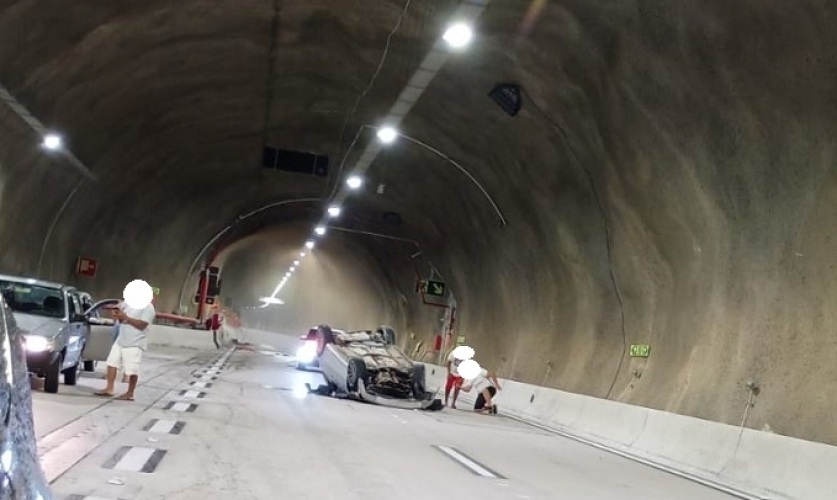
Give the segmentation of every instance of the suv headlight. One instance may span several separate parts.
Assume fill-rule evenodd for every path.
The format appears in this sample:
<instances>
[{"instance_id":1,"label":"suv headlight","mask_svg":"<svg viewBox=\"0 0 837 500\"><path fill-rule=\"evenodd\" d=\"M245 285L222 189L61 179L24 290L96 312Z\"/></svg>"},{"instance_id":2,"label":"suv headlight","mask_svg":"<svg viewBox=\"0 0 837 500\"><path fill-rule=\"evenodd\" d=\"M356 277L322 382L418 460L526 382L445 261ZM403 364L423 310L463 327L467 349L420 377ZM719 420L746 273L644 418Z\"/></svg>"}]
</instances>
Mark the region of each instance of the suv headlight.
<instances>
[{"instance_id":1,"label":"suv headlight","mask_svg":"<svg viewBox=\"0 0 837 500\"><path fill-rule=\"evenodd\" d=\"M49 350L51 346L49 341L46 338L38 336L30 336L26 338L26 350L33 352L41 352Z\"/></svg>"}]
</instances>

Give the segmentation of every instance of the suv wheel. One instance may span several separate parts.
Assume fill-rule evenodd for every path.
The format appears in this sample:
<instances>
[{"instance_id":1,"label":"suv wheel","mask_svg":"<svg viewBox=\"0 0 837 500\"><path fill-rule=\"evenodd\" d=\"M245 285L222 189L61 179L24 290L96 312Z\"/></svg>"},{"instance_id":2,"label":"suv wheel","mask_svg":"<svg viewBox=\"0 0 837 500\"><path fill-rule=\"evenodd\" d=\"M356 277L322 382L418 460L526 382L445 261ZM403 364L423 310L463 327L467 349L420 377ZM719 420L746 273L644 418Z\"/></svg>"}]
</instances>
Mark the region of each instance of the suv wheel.
<instances>
[{"instance_id":1,"label":"suv wheel","mask_svg":"<svg viewBox=\"0 0 837 500\"><path fill-rule=\"evenodd\" d=\"M74 366L68 369L63 372L64 378L64 383L69 386L73 386L77 384L77 380L79 373L81 363L79 362Z\"/></svg>"},{"instance_id":2,"label":"suv wheel","mask_svg":"<svg viewBox=\"0 0 837 500\"><path fill-rule=\"evenodd\" d=\"M47 393L57 393L59 388L60 382L59 378L61 374L61 367L63 359L63 355L59 355L54 362L47 367L44 374L44 391Z\"/></svg>"}]
</instances>

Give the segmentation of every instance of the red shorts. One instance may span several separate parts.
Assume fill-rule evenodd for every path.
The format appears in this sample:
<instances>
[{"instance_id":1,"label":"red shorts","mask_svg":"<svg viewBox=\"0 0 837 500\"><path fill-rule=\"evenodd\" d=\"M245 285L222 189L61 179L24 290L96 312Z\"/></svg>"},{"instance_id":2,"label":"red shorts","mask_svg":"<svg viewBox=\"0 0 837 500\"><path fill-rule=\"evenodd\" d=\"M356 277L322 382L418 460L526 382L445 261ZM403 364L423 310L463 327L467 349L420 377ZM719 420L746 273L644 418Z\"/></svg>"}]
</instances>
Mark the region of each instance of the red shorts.
<instances>
[{"instance_id":1,"label":"red shorts","mask_svg":"<svg viewBox=\"0 0 837 500\"><path fill-rule=\"evenodd\" d=\"M461 387L463 382L463 378L457 375L449 374L448 373L445 389L446 392L449 392L455 385L457 389Z\"/></svg>"}]
</instances>

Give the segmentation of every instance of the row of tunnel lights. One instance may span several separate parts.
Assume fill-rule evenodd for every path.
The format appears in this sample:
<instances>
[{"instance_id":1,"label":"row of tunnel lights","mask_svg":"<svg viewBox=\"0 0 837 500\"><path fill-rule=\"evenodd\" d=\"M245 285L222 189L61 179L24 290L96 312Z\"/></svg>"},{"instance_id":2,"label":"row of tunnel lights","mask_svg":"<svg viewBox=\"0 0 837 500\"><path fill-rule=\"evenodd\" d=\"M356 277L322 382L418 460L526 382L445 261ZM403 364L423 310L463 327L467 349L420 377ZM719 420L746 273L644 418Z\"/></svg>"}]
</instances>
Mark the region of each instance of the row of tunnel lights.
<instances>
[{"instance_id":1,"label":"row of tunnel lights","mask_svg":"<svg viewBox=\"0 0 837 500\"><path fill-rule=\"evenodd\" d=\"M459 49L465 47L471 40L473 36L473 29L467 23L457 23L450 26L443 35L443 39L452 49ZM292 264L270 296L261 298L264 307L273 304L283 304L284 302L276 296L300 266L300 260L294 260ZM326 225L318 224L314 230L315 236L305 241L305 249L299 253L299 259L303 258L316 246L316 237L323 237L326 233ZM392 144L400 134L394 127L385 126L378 129L377 136L378 140L385 144ZM363 185L363 179L360 175L352 174L346 180L347 187L354 192ZM342 210L339 205L333 204L327 208L328 218L333 219L339 217Z\"/></svg>"}]
</instances>

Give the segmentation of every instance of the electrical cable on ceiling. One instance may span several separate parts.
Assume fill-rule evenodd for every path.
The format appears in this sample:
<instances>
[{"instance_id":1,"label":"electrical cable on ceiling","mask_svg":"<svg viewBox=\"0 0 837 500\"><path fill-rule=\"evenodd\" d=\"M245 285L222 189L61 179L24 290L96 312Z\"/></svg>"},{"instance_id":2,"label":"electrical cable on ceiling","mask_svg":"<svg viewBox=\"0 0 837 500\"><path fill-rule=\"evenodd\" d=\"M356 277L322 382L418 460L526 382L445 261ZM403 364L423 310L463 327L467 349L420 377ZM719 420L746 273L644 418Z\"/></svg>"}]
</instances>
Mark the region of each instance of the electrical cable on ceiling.
<instances>
[{"instance_id":1,"label":"electrical cable on ceiling","mask_svg":"<svg viewBox=\"0 0 837 500\"><path fill-rule=\"evenodd\" d=\"M610 398L623 365L628 349L624 307L622 295L616 278L612 253L611 232L609 223L597 188L590 170L580 161L564 128L549 116L528 93L525 88L522 88L523 94L532 104L535 109L558 133L562 138L572 159L582 170L586 176L597 206L599 214L603 223L610 278L618 301L623 348L616 371L605 398Z\"/></svg>"},{"instance_id":2,"label":"electrical cable on ceiling","mask_svg":"<svg viewBox=\"0 0 837 500\"><path fill-rule=\"evenodd\" d=\"M387 37L385 47L378 65L367 86L357 98L353 106L347 114L341 127L337 143L339 149L349 122L354 115L362 99L366 96L373 86L377 79L385 63L391 44L392 39L402 24L408 10L413 0L406 0L403 8L399 16L395 25ZM343 170L347 156L360 134L362 126L358 131L350 146L346 151L334 177L335 182L331 192L327 198L333 197L340 185L339 180Z\"/></svg>"}]
</instances>

